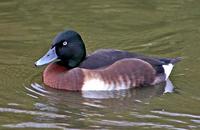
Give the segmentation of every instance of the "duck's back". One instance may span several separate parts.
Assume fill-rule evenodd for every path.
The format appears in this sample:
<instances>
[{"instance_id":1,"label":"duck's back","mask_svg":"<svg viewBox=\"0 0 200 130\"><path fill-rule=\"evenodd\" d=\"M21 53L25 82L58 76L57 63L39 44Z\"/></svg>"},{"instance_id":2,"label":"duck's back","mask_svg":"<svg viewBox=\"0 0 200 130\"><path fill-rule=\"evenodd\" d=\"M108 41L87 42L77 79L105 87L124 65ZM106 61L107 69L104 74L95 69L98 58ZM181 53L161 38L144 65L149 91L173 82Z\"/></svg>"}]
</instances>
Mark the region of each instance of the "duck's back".
<instances>
[{"instance_id":1,"label":"duck's back","mask_svg":"<svg viewBox=\"0 0 200 130\"><path fill-rule=\"evenodd\" d=\"M81 68L94 69L105 67L110 65L119 60L126 58L130 58L137 57L137 54L135 54L124 51L109 49L100 49L87 56L86 58L80 65Z\"/></svg>"},{"instance_id":2,"label":"duck's back","mask_svg":"<svg viewBox=\"0 0 200 130\"><path fill-rule=\"evenodd\" d=\"M171 59L165 58L160 59L162 58L149 57L142 55L134 53L132 53L125 51L110 49L102 49L95 51L95 52L88 56L86 58L80 65L79 67L82 68L90 69L94 69L103 68L108 66L111 65L117 61L121 60L122 59L129 58L133 58L140 59L147 62L153 66L158 72L162 72L163 71L161 67L159 71L159 69L158 67L169 63Z\"/></svg>"}]
</instances>

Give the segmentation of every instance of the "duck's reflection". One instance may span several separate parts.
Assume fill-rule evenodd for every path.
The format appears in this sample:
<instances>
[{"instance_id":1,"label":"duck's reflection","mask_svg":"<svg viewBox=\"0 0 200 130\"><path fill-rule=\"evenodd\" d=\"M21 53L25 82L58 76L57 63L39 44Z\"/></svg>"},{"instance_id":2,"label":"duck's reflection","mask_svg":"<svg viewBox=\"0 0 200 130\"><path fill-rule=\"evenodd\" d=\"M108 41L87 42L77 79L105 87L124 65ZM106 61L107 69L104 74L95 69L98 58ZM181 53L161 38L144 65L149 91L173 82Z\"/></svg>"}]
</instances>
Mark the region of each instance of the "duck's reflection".
<instances>
[{"instance_id":1,"label":"duck's reflection","mask_svg":"<svg viewBox=\"0 0 200 130\"><path fill-rule=\"evenodd\" d=\"M113 91L84 91L82 92L82 96L85 98L91 98L100 99L117 98L125 97L133 95L141 97L140 96L140 95L142 96L146 95L147 96L154 96L166 93L172 93L174 88L174 87L171 81L169 80L167 80L164 86L164 88L163 89L162 85L155 86L151 87L150 86L146 88L141 88L129 90ZM139 92L140 91L142 92Z\"/></svg>"},{"instance_id":2,"label":"duck's reflection","mask_svg":"<svg viewBox=\"0 0 200 130\"><path fill-rule=\"evenodd\" d=\"M165 83L157 85L158 86L152 86L140 88L134 89L125 90L117 91L89 91L75 92L61 91L55 90L48 88L36 83L32 83L31 85L31 89L30 87L26 87L26 88L29 92L28 91L28 95L35 97L40 96L50 96L55 97L57 94L57 96L61 96L61 94L64 98L66 96L69 98L71 94L76 95L80 95L84 98L101 99L117 98L134 97L137 99L141 99L150 97L154 96L158 96L167 93L172 93L174 89L174 87L171 81L168 79ZM72 97L74 97L73 95Z\"/></svg>"}]
</instances>

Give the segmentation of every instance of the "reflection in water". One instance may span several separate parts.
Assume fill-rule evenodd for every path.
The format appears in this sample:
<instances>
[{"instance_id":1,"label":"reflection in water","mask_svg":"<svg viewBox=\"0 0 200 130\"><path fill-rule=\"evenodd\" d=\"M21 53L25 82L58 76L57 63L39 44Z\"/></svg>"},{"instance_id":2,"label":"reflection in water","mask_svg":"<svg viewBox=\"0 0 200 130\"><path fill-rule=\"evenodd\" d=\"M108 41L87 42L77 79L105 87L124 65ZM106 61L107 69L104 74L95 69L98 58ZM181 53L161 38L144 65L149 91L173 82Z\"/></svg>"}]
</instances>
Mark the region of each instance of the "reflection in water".
<instances>
[{"instance_id":1,"label":"reflection in water","mask_svg":"<svg viewBox=\"0 0 200 130\"><path fill-rule=\"evenodd\" d=\"M173 92L174 87L171 81L169 79L165 82L164 89L163 91L163 86L159 85L155 86L150 86L146 88L139 88L130 90L112 91L81 91L82 97L86 98L99 99L104 99L117 98L121 98L129 96L134 96L135 98L142 97L143 97L145 92L145 96L149 97L150 97L163 94L165 93L169 93ZM51 94L56 93L62 92L58 90L59 91L49 91L44 87L36 83L32 83L31 86L31 88L25 87L28 91L35 94L40 96L44 96L48 95L51 96ZM71 94L75 93L77 92L68 92ZM28 95L33 96L32 94L28 93ZM66 94L68 93L66 90ZM52 90L51 88L50 90Z\"/></svg>"},{"instance_id":2,"label":"reflection in water","mask_svg":"<svg viewBox=\"0 0 200 130\"><path fill-rule=\"evenodd\" d=\"M32 96L30 97L37 98L44 97L49 103L55 107L60 106L70 106L70 108L82 108L86 107L97 108L108 108L106 109L118 112L116 111L125 111L129 109L135 109L143 104L149 104L150 100L154 97L160 96L164 94L164 93L168 93L173 92L174 87L170 80L166 81L168 82L154 86L145 87L141 88L124 90L118 91L86 91L78 92L62 91L53 89L48 87L44 87L41 85L36 83L32 83L30 87L25 87L28 91L27 90L27 95ZM46 105L44 103L43 105L39 105L40 110L45 109ZM48 105L48 109L50 109Z\"/></svg>"},{"instance_id":3,"label":"reflection in water","mask_svg":"<svg viewBox=\"0 0 200 130\"><path fill-rule=\"evenodd\" d=\"M82 96L86 98L102 99L117 98L126 97L126 96L131 94L132 92L129 90L123 90L121 91L103 91L105 92L99 91L84 91L82 92ZM150 97L151 96L156 96L152 94L156 93L159 94L165 93L169 93L173 92L174 87L170 80L167 80L164 88L164 92L162 89L158 89L155 87L159 87L163 88L161 86L151 87L150 87L144 91L146 91L146 96ZM137 92L137 94L133 96L137 97L135 98L140 97L140 93L143 93L143 91L140 92ZM138 91L139 91L144 88L139 88L139 90ZM134 91L133 89L132 91ZM153 90L150 90L151 89Z\"/></svg>"},{"instance_id":4,"label":"reflection in water","mask_svg":"<svg viewBox=\"0 0 200 130\"><path fill-rule=\"evenodd\" d=\"M168 79L166 82L165 88L163 93L165 94L166 93L172 93L174 89L174 87L171 81L171 80Z\"/></svg>"}]
</instances>

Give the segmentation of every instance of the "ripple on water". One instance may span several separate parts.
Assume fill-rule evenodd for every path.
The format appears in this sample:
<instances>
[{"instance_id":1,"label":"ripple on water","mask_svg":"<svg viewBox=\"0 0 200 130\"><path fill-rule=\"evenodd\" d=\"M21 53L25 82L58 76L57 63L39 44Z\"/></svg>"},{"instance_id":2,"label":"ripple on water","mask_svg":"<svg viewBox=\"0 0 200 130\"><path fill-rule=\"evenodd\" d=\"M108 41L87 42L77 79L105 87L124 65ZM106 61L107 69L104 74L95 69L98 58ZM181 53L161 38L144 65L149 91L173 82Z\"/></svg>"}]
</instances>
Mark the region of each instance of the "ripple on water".
<instances>
[{"instance_id":1,"label":"ripple on water","mask_svg":"<svg viewBox=\"0 0 200 130\"><path fill-rule=\"evenodd\" d=\"M120 91L83 91L81 92L81 96L84 98L99 99L103 99L120 98L124 98L132 95L130 90L122 90ZM51 94L59 93L61 91L54 92L56 91L50 91L46 89L46 88L41 85L37 83L33 83L32 82L31 87L26 87L25 85L25 89L28 90L27 96L28 95L34 98L38 98L38 96L51 96ZM147 90L141 89L141 91L143 90L151 95L152 94L151 91L155 91L155 93L163 94L168 93L172 93L174 88L174 87L171 81L168 79L165 84L164 88L158 85L158 86L153 88L153 87L146 88L151 90L149 93ZM143 102L139 99L135 99L136 102ZM157 88L161 87L160 88L160 89Z\"/></svg>"},{"instance_id":2,"label":"ripple on water","mask_svg":"<svg viewBox=\"0 0 200 130\"><path fill-rule=\"evenodd\" d=\"M37 116L39 115L40 116L52 118L65 118L68 116L59 114L47 112L36 111L24 110L23 110L11 108L0 108L0 112L7 112L11 113L24 114L32 115Z\"/></svg>"},{"instance_id":3,"label":"ripple on water","mask_svg":"<svg viewBox=\"0 0 200 130\"><path fill-rule=\"evenodd\" d=\"M174 117L182 117L195 118L200 119L200 115L195 115L182 113L178 113L163 111L150 111L153 113L164 115Z\"/></svg>"},{"instance_id":4,"label":"ripple on water","mask_svg":"<svg viewBox=\"0 0 200 130\"><path fill-rule=\"evenodd\" d=\"M70 125L66 123L46 123L32 122L22 122L24 123L13 124L9 124L3 125L3 127L12 128L45 128L56 129L60 129L65 130L67 126L68 128Z\"/></svg>"},{"instance_id":5,"label":"ripple on water","mask_svg":"<svg viewBox=\"0 0 200 130\"><path fill-rule=\"evenodd\" d=\"M153 128L162 128L174 130L186 130L188 129L174 127L173 125L164 124L149 122L134 122L124 121L108 120L103 120L99 121L96 121L97 123L106 125L110 126L125 127L129 127L133 126L131 127L136 127L140 126L146 128L150 128L148 127Z\"/></svg>"}]
</instances>

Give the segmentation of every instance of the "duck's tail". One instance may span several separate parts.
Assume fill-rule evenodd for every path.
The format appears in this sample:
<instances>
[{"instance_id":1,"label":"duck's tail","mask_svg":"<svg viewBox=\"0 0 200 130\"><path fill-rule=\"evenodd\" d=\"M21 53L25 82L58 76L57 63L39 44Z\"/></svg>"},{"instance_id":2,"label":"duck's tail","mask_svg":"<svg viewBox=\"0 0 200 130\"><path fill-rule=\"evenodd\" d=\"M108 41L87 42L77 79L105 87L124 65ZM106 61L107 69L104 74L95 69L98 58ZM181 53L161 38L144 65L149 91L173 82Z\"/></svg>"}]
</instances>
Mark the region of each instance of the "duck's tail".
<instances>
[{"instance_id":1,"label":"duck's tail","mask_svg":"<svg viewBox=\"0 0 200 130\"><path fill-rule=\"evenodd\" d=\"M164 65L172 64L173 65L178 62L182 60L184 58L180 57L175 57L177 58L159 58L159 60L163 62L163 66Z\"/></svg>"},{"instance_id":2,"label":"duck's tail","mask_svg":"<svg viewBox=\"0 0 200 130\"><path fill-rule=\"evenodd\" d=\"M183 59L182 57L175 57L177 58L172 58L170 61L170 63L174 65L175 64Z\"/></svg>"},{"instance_id":3,"label":"duck's tail","mask_svg":"<svg viewBox=\"0 0 200 130\"><path fill-rule=\"evenodd\" d=\"M180 57L176 57L178 58L174 58L170 59L168 63L164 65L162 65L162 66L164 70L165 76L165 80L167 80L174 66L174 64L182 60L184 58Z\"/></svg>"}]
</instances>

